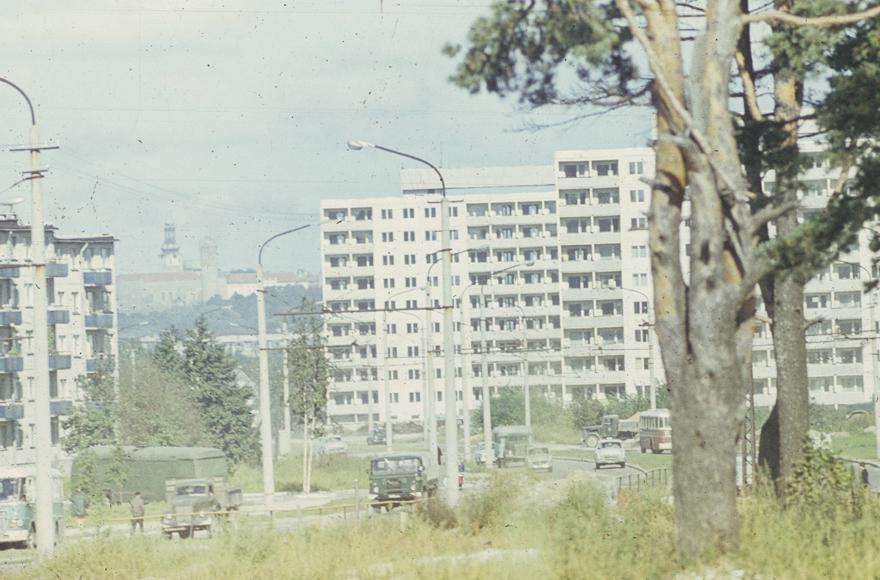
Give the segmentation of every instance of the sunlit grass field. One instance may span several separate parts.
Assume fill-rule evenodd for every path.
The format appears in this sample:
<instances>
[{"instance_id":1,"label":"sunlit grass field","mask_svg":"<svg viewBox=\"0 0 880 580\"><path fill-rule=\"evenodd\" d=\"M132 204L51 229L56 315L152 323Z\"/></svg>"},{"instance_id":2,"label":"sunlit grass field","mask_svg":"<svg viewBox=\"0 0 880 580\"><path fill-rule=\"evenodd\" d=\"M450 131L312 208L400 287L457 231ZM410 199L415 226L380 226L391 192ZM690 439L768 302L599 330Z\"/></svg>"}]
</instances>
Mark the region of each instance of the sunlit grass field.
<instances>
[{"instance_id":1,"label":"sunlit grass field","mask_svg":"<svg viewBox=\"0 0 880 580\"><path fill-rule=\"evenodd\" d=\"M339 454L313 459L311 481L311 491L319 491L353 489L355 485L355 479L359 479L360 486L365 489L368 479L369 459L352 456L348 454ZM301 492L303 488L303 456L291 454L277 460L274 464L275 490L281 492ZM263 491L263 481L262 468L243 465L238 467L230 478L230 484L241 485L245 493L258 493Z\"/></svg>"},{"instance_id":2,"label":"sunlit grass field","mask_svg":"<svg viewBox=\"0 0 880 580\"><path fill-rule=\"evenodd\" d=\"M347 525L316 526L302 532L269 531L242 520L237 529L210 540L168 541L151 537L99 539L93 542L67 542L53 560L6 576L21 579L86 578L140 579L144 578L207 579L295 578L300 579L452 579L456 580L523 579L624 579L768 578L781 579L875 578L880 565L880 504L874 497L855 496L782 510L773 496L761 490L740 500L741 548L733 554L708 556L701 562L680 563L673 555L672 510L664 488L619 494L615 507L609 506L605 492L582 478L562 485L521 474L495 473L489 492L464 498L454 511L438 503L407 517L404 529L397 514L366 519ZM552 488L558 490L553 498L545 494Z\"/></svg>"}]
</instances>

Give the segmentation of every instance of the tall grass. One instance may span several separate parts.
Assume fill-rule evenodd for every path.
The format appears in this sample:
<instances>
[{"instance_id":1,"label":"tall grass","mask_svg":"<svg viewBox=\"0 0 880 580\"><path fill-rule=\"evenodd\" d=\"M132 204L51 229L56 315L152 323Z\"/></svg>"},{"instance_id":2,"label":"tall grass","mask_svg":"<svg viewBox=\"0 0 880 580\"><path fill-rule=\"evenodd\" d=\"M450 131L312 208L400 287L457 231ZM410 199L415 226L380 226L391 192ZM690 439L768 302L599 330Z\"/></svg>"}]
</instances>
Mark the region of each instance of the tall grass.
<instances>
[{"instance_id":1,"label":"tall grass","mask_svg":"<svg viewBox=\"0 0 880 580\"><path fill-rule=\"evenodd\" d=\"M561 579L670 579L687 570L718 578L718 571L741 570L739 577L781 579L878 578L880 563L880 501L861 492L834 495L818 503L800 503L783 511L770 490L760 490L740 501L741 548L736 552L682 565L673 555L673 509L661 489L619 494L616 507L609 507L606 494L588 481L558 483L565 490L558 498L540 497L551 485L538 486L527 475L505 475L494 477L489 492L463 500L453 516L408 515L405 531L397 514L360 521L356 524L309 528L301 533L260 530L243 519L238 530L210 540L170 542L152 538L110 539L66 545L51 562L30 567L14 578L120 578L231 579L421 578L467 580L556 578Z\"/></svg>"},{"instance_id":2,"label":"tall grass","mask_svg":"<svg viewBox=\"0 0 880 580\"><path fill-rule=\"evenodd\" d=\"M360 488L366 489L368 482L369 460L344 454L338 454L314 459L312 468L311 491L354 489L355 479L359 480ZM303 468L301 455L287 455L274 463L275 490L287 492L301 492L303 488ZM263 491L263 477L261 468L241 465L230 478L230 484L241 485L245 493L257 493Z\"/></svg>"}]
</instances>

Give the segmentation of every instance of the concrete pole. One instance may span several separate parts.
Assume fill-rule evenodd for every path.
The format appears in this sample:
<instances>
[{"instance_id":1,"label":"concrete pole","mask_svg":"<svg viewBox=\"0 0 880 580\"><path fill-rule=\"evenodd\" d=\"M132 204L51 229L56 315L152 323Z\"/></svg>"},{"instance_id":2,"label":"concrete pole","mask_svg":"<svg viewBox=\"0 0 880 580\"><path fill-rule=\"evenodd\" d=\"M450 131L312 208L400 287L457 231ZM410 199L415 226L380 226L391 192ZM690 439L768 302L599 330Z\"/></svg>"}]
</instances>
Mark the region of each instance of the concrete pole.
<instances>
[{"instance_id":1,"label":"concrete pole","mask_svg":"<svg viewBox=\"0 0 880 580\"><path fill-rule=\"evenodd\" d=\"M433 346L433 323L432 319L433 305L431 294L430 268L426 288L427 309L425 313L426 335L426 348L427 352L426 363L427 385L428 392L427 399L427 411L429 430L429 461L436 465L437 460L438 438L436 415L436 405L437 393L435 385L435 376L433 360L434 351Z\"/></svg>"},{"instance_id":2,"label":"concrete pole","mask_svg":"<svg viewBox=\"0 0 880 580\"><path fill-rule=\"evenodd\" d=\"M455 368L452 285L451 280L451 257L449 215L449 203L444 189L440 204L441 218L442 269L443 287L443 329L444 381L446 421L445 428L447 454L446 475L446 502L453 507L457 505L459 494L457 479L458 473L458 440Z\"/></svg>"},{"instance_id":3,"label":"concrete pole","mask_svg":"<svg viewBox=\"0 0 880 580\"><path fill-rule=\"evenodd\" d=\"M524 396L525 418L525 425L531 427L530 398L530 387L529 380L528 357L528 351L526 341L526 322L524 309L520 308L523 313L522 319L523 331L522 345L523 353L523 374Z\"/></svg>"},{"instance_id":4,"label":"concrete pole","mask_svg":"<svg viewBox=\"0 0 880 580\"><path fill-rule=\"evenodd\" d=\"M35 485L36 505L36 539L39 556L44 559L53 556L55 538L54 527L51 467L51 432L48 351L45 232L43 217L40 158L39 129L34 123L30 132L32 204L31 247L34 272L33 329L33 352L35 364L35 390L34 397L36 477Z\"/></svg>"},{"instance_id":5,"label":"concrete pole","mask_svg":"<svg viewBox=\"0 0 880 580\"><path fill-rule=\"evenodd\" d=\"M461 379L463 402L463 434L464 456L465 462L471 462L470 429L470 413L469 402L470 388L468 378L470 367L468 353L470 339L465 320L465 308L464 297L462 294L459 311L460 315L459 331L462 367L461 365L462 375Z\"/></svg>"},{"instance_id":6,"label":"concrete pole","mask_svg":"<svg viewBox=\"0 0 880 580\"><path fill-rule=\"evenodd\" d=\"M653 346L653 332L649 333L648 352L649 380L650 406L651 410L656 410L656 395L654 383L654 369Z\"/></svg>"},{"instance_id":7,"label":"concrete pole","mask_svg":"<svg viewBox=\"0 0 880 580\"><path fill-rule=\"evenodd\" d=\"M482 381L483 415L484 445L486 456L486 466L491 469L495 463L488 458L494 457L492 450L492 440L491 407L488 380L487 344L486 343L485 320L485 299L483 291L484 285L480 285L479 317L481 348L481 369Z\"/></svg>"},{"instance_id":8,"label":"concrete pole","mask_svg":"<svg viewBox=\"0 0 880 580\"><path fill-rule=\"evenodd\" d=\"M870 315L871 335L871 351L870 355L872 360L873 388L874 413L875 427L875 435L876 453L879 460L880 458L880 388L878 388L878 362L877 333L875 313L875 306L876 302L874 289L869 295L870 303L869 311Z\"/></svg>"},{"instance_id":9,"label":"concrete pole","mask_svg":"<svg viewBox=\"0 0 880 580\"><path fill-rule=\"evenodd\" d=\"M383 344L383 350L384 395L385 424L386 434L386 449L389 454L393 452L393 432L391 420L390 397L389 374L389 365L388 363L389 355L387 343L388 327L387 318L387 305L383 312L382 328Z\"/></svg>"},{"instance_id":10,"label":"concrete pole","mask_svg":"<svg viewBox=\"0 0 880 580\"><path fill-rule=\"evenodd\" d=\"M267 511L269 511L270 518L274 516L274 474L271 419L271 408L268 365L268 359L265 302L264 277L262 263L258 262L257 276L258 334L260 378L260 425L264 497Z\"/></svg>"},{"instance_id":11,"label":"concrete pole","mask_svg":"<svg viewBox=\"0 0 880 580\"><path fill-rule=\"evenodd\" d=\"M283 342L283 349L282 353L283 359L283 404L284 424L282 433L279 437L279 453L286 456L290 451L291 425L290 390L289 371L289 337L287 320L282 322Z\"/></svg>"}]
</instances>

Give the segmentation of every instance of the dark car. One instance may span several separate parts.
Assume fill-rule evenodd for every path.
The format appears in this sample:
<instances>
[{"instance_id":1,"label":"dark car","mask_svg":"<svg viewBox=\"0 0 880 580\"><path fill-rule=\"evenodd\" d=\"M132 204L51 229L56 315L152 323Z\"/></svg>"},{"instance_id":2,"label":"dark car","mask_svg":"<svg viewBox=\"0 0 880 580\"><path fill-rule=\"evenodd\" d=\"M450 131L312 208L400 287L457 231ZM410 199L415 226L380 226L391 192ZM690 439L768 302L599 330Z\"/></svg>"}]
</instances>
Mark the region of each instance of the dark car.
<instances>
[{"instance_id":1,"label":"dark car","mask_svg":"<svg viewBox=\"0 0 880 580\"><path fill-rule=\"evenodd\" d=\"M386 433L385 429L374 429L367 435L367 445L383 445L387 443L386 437Z\"/></svg>"}]
</instances>

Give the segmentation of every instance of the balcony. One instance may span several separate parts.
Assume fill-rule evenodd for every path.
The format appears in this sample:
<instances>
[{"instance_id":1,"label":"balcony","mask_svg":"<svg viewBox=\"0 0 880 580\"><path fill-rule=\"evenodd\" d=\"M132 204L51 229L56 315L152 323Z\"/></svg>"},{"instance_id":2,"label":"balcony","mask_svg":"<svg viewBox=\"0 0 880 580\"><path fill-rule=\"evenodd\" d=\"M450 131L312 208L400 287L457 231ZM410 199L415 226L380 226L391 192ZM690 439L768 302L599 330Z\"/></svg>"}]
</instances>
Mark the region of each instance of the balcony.
<instances>
[{"instance_id":1,"label":"balcony","mask_svg":"<svg viewBox=\"0 0 880 580\"><path fill-rule=\"evenodd\" d=\"M0 311L0 326L18 325L22 323L22 315L21 311L15 310L9 310L5 311Z\"/></svg>"},{"instance_id":2,"label":"balcony","mask_svg":"<svg viewBox=\"0 0 880 580\"><path fill-rule=\"evenodd\" d=\"M87 286L106 286L112 284L112 272L97 272L91 271L83 273L84 285Z\"/></svg>"},{"instance_id":3,"label":"balcony","mask_svg":"<svg viewBox=\"0 0 880 580\"><path fill-rule=\"evenodd\" d=\"M85 325L87 329L109 329L113 327L113 314L90 314L85 316Z\"/></svg>"},{"instance_id":4,"label":"balcony","mask_svg":"<svg viewBox=\"0 0 880 580\"><path fill-rule=\"evenodd\" d=\"M49 365L49 370L66 370L71 368L71 355L50 355L48 363Z\"/></svg>"},{"instance_id":5,"label":"balcony","mask_svg":"<svg viewBox=\"0 0 880 580\"><path fill-rule=\"evenodd\" d=\"M58 401L50 401L50 416L64 416L72 414L73 402L69 400L62 400Z\"/></svg>"},{"instance_id":6,"label":"balcony","mask_svg":"<svg viewBox=\"0 0 880 580\"><path fill-rule=\"evenodd\" d=\"M46 263L46 274L47 278L66 277L68 276L68 265L61 263Z\"/></svg>"},{"instance_id":7,"label":"balcony","mask_svg":"<svg viewBox=\"0 0 880 580\"><path fill-rule=\"evenodd\" d=\"M70 322L70 315L68 310L49 310L47 313L47 324L66 324ZM19 324L20 322L20 312L19 314Z\"/></svg>"},{"instance_id":8,"label":"balcony","mask_svg":"<svg viewBox=\"0 0 880 580\"><path fill-rule=\"evenodd\" d=\"M86 372L96 372L104 364L108 369L113 367L114 363L114 359L111 357L104 356L100 358L86 359Z\"/></svg>"},{"instance_id":9,"label":"balcony","mask_svg":"<svg viewBox=\"0 0 880 580\"><path fill-rule=\"evenodd\" d=\"M7 278L19 278L20 274L20 269L17 267L0 266L0 279Z\"/></svg>"},{"instance_id":10,"label":"balcony","mask_svg":"<svg viewBox=\"0 0 880 580\"><path fill-rule=\"evenodd\" d=\"M18 372L23 370L23 357L4 357L0 359L0 372L5 373Z\"/></svg>"},{"instance_id":11,"label":"balcony","mask_svg":"<svg viewBox=\"0 0 880 580\"><path fill-rule=\"evenodd\" d=\"M22 419L24 415L23 410L23 406L18 404L7 404L5 405L0 405L0 419L11 420Z\"/></svg>"}]
</instances>

